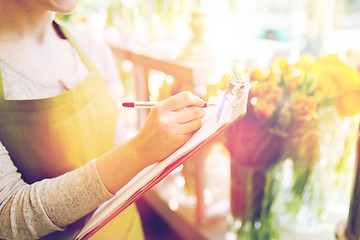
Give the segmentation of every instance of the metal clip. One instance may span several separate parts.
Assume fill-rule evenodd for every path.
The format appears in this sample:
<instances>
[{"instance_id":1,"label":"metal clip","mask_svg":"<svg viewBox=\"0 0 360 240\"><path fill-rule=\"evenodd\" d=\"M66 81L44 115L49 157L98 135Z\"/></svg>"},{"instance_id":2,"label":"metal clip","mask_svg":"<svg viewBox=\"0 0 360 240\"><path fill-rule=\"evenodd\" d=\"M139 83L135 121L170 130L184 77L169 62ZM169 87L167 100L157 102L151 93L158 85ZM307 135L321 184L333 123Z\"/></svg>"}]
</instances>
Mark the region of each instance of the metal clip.
<instances>
[{"instance_id":1,"label":"metal clip","mask_svg":"<svg viewBox=\"0 0 360 240\"><path fill-rule=\"evenodd\" d=\"M256 85L257 81L250 83L249 82L250 77L250 73L246 73L240 77L241 76L239 76L233 72L230 77L227 86L225 93L218 111L217 116L217 122L220 122L224 118L224 113L231 112L232 108L233 108L239 103L252 87ZM229 114L225 114L227 116L229 116ZM229 119L225 119L226 122Z\"/></svg>"}]
</instances>

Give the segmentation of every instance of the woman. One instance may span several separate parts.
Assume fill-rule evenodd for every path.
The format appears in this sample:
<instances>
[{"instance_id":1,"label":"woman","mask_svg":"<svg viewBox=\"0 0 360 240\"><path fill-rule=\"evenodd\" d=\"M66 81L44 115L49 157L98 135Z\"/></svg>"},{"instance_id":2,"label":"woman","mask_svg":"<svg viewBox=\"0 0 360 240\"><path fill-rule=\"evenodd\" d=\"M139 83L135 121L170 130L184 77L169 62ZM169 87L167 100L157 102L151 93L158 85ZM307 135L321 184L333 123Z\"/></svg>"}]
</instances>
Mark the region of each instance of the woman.
<instances>
[{"instance_id":1,"label":"woman","mask_svg":"<svg viewBox=\"0 0 360 240\"><path fill-rule=\"evenodd\" d=\"M76 7L78 0L0 0L0 176L0 239L32 239L37 238L60 239L71 239L94 210L102 203L110 198L143 168L165 158L180 146L191 136L192 132L201 126L201 119L204 115L203 100L189 93L180 93L160 103L153 108L144 126L135 137L114 147L115 132L118 115L118 106L113 99L117 97L117 75L115 65L108 47L91 39L69 27L65 27L53 20L54 12L68 13ZM93 239L143 239L140 222L135 206L130 206L95 235Z\"/></svg>"}]
</instances>

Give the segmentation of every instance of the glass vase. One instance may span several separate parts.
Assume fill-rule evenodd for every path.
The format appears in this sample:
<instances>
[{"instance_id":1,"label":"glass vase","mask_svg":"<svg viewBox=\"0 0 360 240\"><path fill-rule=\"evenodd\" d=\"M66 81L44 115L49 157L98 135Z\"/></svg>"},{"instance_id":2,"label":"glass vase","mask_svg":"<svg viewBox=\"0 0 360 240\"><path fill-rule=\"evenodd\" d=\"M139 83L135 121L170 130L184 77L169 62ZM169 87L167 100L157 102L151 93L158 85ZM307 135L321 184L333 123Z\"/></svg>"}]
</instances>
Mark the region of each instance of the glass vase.
<instances>
[{"instance_id":1,"label":"glass vase","mask_svg":"<svg viewBox=\"0 0 360 240\"><path fill-rule=\"evenodd\" d=\"M229 217L229 230L226 236L226 240L274 240L279 239L279 226L277 218L273 211L273 207L275 202L278 189L275 180L277 176L277 168L275 167L268 168L263 165L255 166L248 166L244 165L231 158L230 211L231 213Z\"/></svg>"},{"instance_id":2,"label":"glass vase","mask_svg":"<svg viewBox=\"0 0 360 240\"><path fill-rule=\"evenodd\" d=\"M279 194L279 201L283 203L279 204L278 211L281 226L288 230L300 233L309 233L318 231L318 228L322 219L325 209L325 189L321 182L321 173L314 170L316 167L312 168L311 173L305 173L297 168L292 159L287 159L283 164L280 176L282 177L280 182L281 190ZM316 172L320 174L313 174ZM308 174L311 176L306 176Z\"/></svg>"},{"instance_id":3,"label":"glass vase","mask_svg":"<svg viewBox=\"0 0 360 240\"><path fill-rule=\"evenodd\" d=\"M282 160L282 150L285 140L284 136L274 129L264 124L256 118L250 106L246 115L231 125L225 133L225 144L230 154L230 170L231 174L230 187L230 203L229 228L226 237L227 240L275 240L279 239L279 228L277 216L273 210L276 205L278 193L278 167Z\"/></svg>"},{"instance_id":4,"label":"glass vase","mask_svg":"<svg viewBox=\"0 0 360 240\"><path fill-rule=\"evenodd\" d=\"M292 137L286 147L292 150L290 156L282 166L279 199L283 204L279 205L278 211L280 218L280 225L285 228L292 231L302 233L309 233L321 231L326 215L326 211L331 211L336 214L340 214L347 211L346 204L349 194L348 181L344 180L351 176L350 163L353 159L352 152L354 152L356 139L351 132L358 123L358 118L354 118L342 119L338 117L333 107L325 107L319 110L319 119L313 121L302 127L296 133L292 133Z\"/></svg>"},{"instance_id":5,"label":"glass vase","mask_svg":"<svg viewBox=\"0 0 360 240\"><path fill-rule=\"evenodd\" d=\"M342 215L341 213L347 212L349 205L351 194L354 171L356 152L356 146L360 115L352 117L341 118L336 116L332 132L327 136L333 140L328 144L324 150L330 161L327 168L330 170L327 172L328 186L327 209L336 214Z\"/></svg>"}]
</instances>

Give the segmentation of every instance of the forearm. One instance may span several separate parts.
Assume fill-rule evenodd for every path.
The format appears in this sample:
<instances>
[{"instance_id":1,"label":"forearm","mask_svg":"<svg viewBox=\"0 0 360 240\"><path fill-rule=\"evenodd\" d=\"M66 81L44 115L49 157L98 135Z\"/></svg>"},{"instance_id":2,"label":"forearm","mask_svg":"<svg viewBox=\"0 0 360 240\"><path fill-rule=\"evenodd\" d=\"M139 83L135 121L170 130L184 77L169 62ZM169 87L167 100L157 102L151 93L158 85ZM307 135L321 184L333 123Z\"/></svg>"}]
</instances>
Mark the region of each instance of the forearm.
<instances>
[{"instance_id":1,"label":"forearm","mask_svg":"<svg viewBox=\"0 0 360 240\"><path fill-rule=\"evenodd\" d=\"M137 142L134 138L129 140L114 148L110 151L96 160L96 167L101 180L104 185L108 190L110 192L114 194L123 187L134 177L143 169L147 166L141 158L141 153L138 152L136 146Z\"/></svg>"},{"instance_id":2,"label":"forearm","mask_svg":"<svg viewBox=\"0 0 360 240\"><path fill-rule=\"evenodd\" d=\"M7 174L6 178L1 178L1 181L8 180L8 182L1 190L0 194L1 198L0 213L0 238L9 239L25 239L38 238L48 234L54 231L61 231L66 226L86 215L112 196L102 184L96 172L94 162L90 162L82 167L66 174L52 179L48 179L29 185L23 182L19 173L15 172L11 172Z\"/></svg>"},{"instance_id":3,"label":"forearm","mask_svg":"<svg viewBox=\"0 0 360 240\"><path fill-rule=\"evenodd\" d=\"M101 204L113 196L104 186L97 173L94 161L92 161L75 170L53 179L50 179L40 182L41 186L40 192L41 200L43 203L45 211L52 221L58 226L65 226L79 219L95 209Z\"/></svg>"}]
</instances>

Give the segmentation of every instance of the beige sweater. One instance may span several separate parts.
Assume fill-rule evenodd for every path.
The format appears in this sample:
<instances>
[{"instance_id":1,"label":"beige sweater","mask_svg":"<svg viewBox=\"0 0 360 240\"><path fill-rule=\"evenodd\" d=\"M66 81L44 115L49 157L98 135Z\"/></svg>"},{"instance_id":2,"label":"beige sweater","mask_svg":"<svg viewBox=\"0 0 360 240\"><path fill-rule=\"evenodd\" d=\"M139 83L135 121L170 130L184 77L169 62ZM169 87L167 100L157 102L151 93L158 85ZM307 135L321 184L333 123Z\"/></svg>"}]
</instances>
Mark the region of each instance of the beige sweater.
<instances>
[{"instance_id":1,"label":"beige sweater","mask_svg":"<svg viewBox=\"0 0 360 240\"><path fill-rule=\"evenodd\" d=\"M102 203L112 197L99 178L94 162L92 161L77 169L66 174L52 179L48 179L29 185L24 182L9 156L8 152L0 142L0 239L29 239L40 238L52 232L65 230L67 225L79 219L95 209ZM60 94L64 91L64 87L52 88L47 88L36 83L36 79L24 72L17 66L0 54L0 67L3 80L6 99L26 99L50 97ZM106 45L81 34L78 40L103 76L110 91L116 99L120 100L120 93L122 88L111 51ZM72 88L82 80L75 76L64 82L67 88Z\"/></svg>"}]
</instances>

